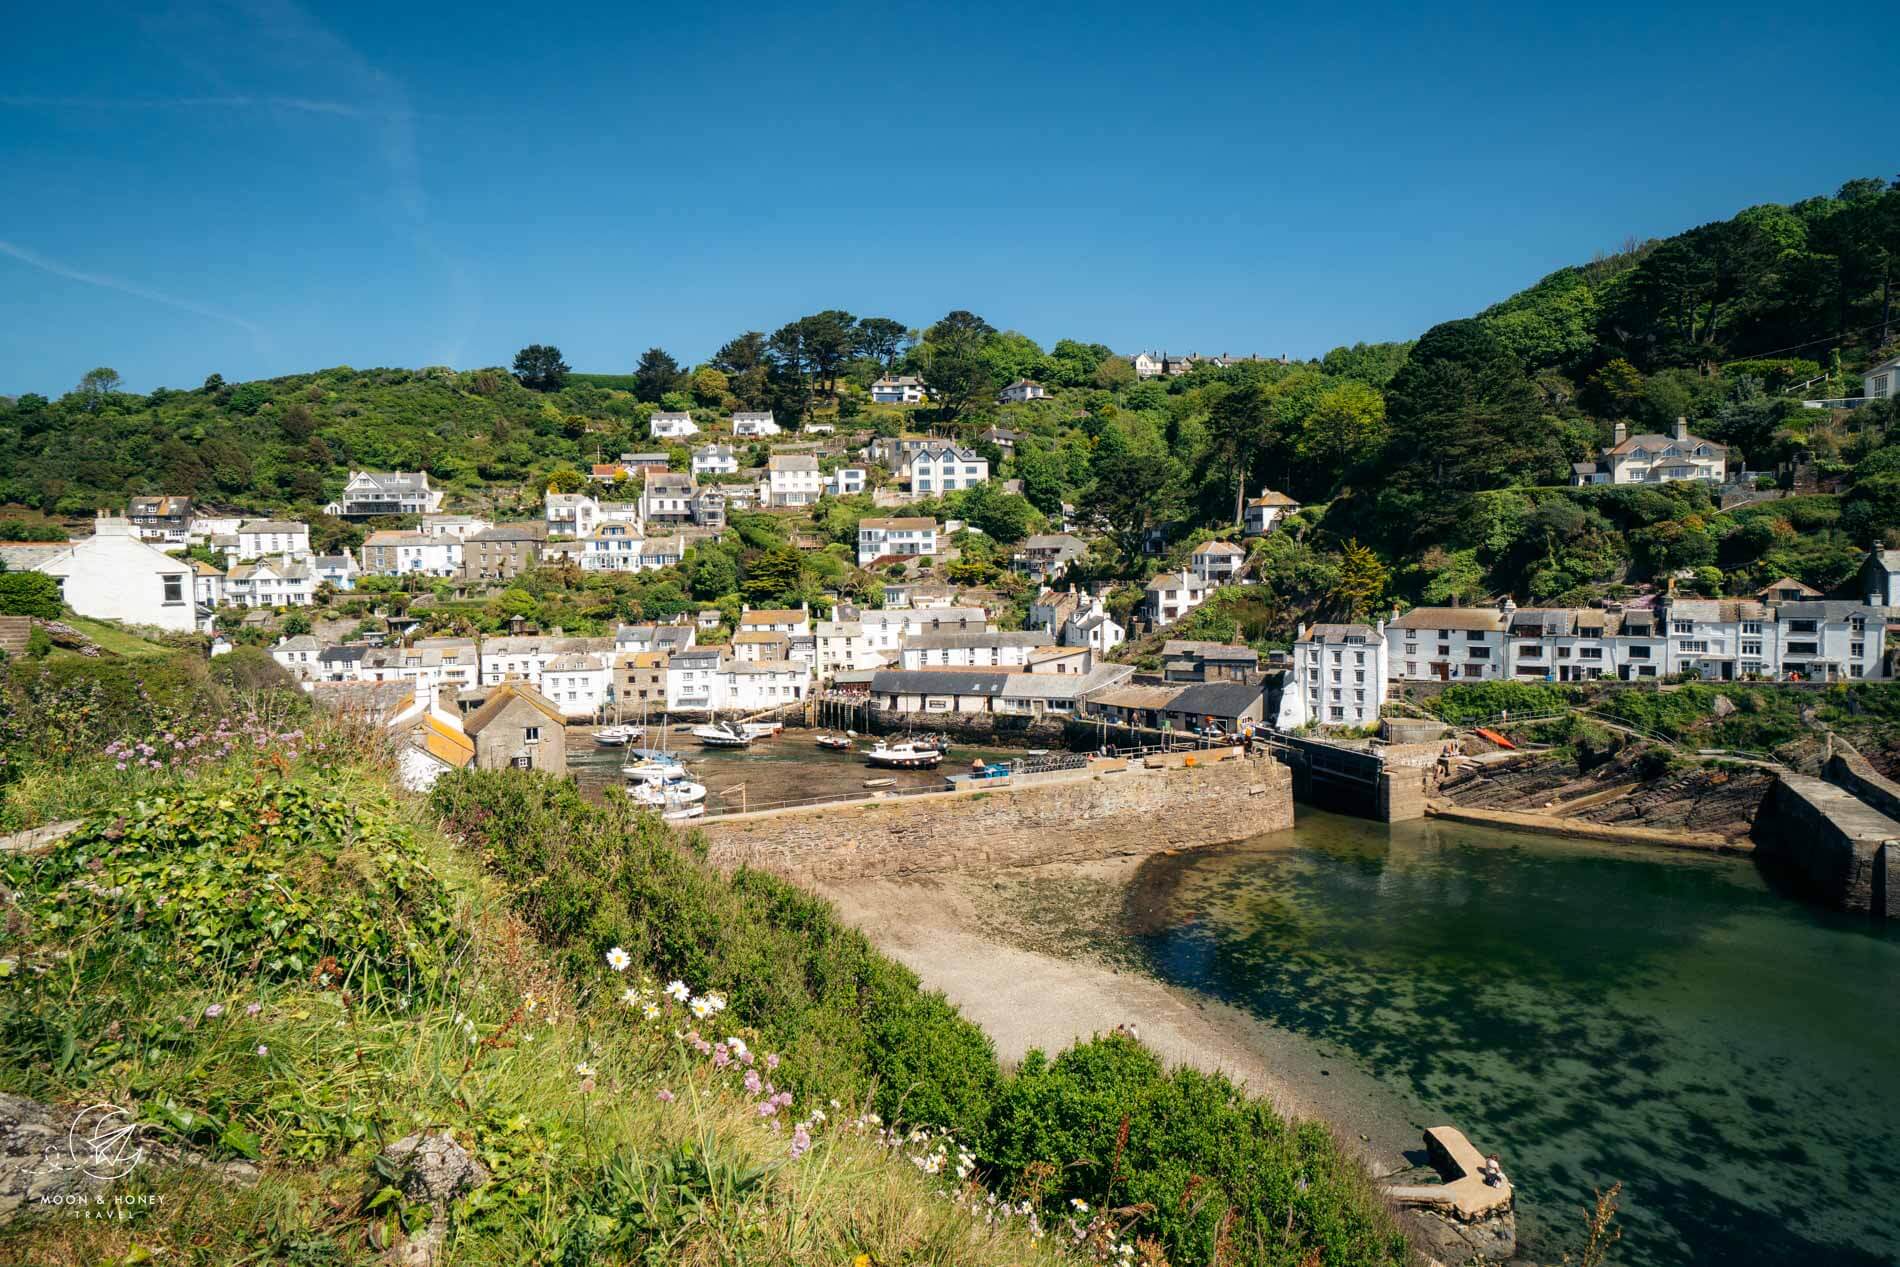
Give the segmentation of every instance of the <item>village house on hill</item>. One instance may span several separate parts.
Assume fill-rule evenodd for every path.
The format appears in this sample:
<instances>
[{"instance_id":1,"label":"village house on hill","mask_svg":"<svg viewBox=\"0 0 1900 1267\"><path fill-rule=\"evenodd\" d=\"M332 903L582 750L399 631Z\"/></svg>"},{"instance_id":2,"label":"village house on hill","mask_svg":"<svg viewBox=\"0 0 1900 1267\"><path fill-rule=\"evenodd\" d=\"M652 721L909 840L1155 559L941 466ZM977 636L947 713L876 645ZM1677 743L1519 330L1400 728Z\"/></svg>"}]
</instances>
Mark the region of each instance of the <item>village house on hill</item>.
<instances>
[{"instance_id":1,"label":"village house on hill","mask_svg":"<svg viewBox=\"0 0 1900 1267\"><path fill-rule=\"evenodd\" d=\"M486 701L465 719L464 732L474 741L476 768L489 770L517 767L563 776L567 771L566 720L559 707L525 682L507 681L490 688Z\"/></svg>"},{"instance_id":2,"label":"village house on hill","mask_svg":"<svg viewBox=\"0 0 1900 1267\"><path fill-rule=\"evenodd\" d=\"M1048 394L1046 387L1042 384L1028 379L1018 379L1004 387L998 394L998 402L1004 404L1019 404L1034 400L1047 398Z\"/></svg>"},{"instance_id":3,"label":"village house on hill","mask_svg":"<svg viewBox=\"0 0 1900 1267\"><path fill-rule=\"evenodd\" d=\"M326 507L326 512L342 518L364 518L391 515L432 514L440 509L443 493L431 489L427 472L387 472L351 471L341 497Z\"/></svg>"},{"instance_id":4,"label":"village house on hill","mask_svg":"<svg viewBox=\"0 0 1900 1267\"><path fill-rule=\"evenodd\" d=\"M1658 483L1672 481L1698 481L1719 484L1726 478L1727 448L1722 444L1690 434L1686 418L1678 417L1669 436L1651 433L1629 435L1624 422L1614 424L1613 442L1596 461L1573 464L1571 485Z\"/></svg>"},{"instance_id":5,"label":"village house on hill","mask_svg":"<svg viewBox=\"0 0 1900 1267\"><path fill-rule=\"evenodd\" d=\"M655 439L683 439L697 434L699 429L689 413L681 411L660 411L653 414L649 421L649 435Z\"/></svg>"},{"instance_id":6,"label":"village house on hill","mask_svg":"<svg viewBox=\"0 0 1900 1267\"><path fill-rule=\"evenodd\" d=\"M1264 489L1261 495L1246 502L1243 509L1243 533L1247 536L1263 536L1269 534L1278 520L1296 513L1300 508L1300 503L1283 493Z\"/></svg>"},{"instance_id":7,"label":"village house on hill","mask_svg":"<svg viewBox=\"0 0 1900 1267\"><path fill-rule=\"evenodd\" d=\"M68 543L6 544L0 547L0 557L11 570L36 570L59 581L62 601L83 617L114 620L179 632L190 632L200 627L201 613L194 599L193 566L140 541L137 528L125 518L103 517L95 522L94 535Z\"/></svg>"},{"instance_id":8,"label":"village house on hill","mask_svg":"<svg viewBox=\"0 0 1900 1267\"><path fill-rule=\"evenodd\" d=\"M873 402L889 404L923 404L926 399L925 389L920 378L913 376L884 376L871 383L870 395Z\"/></svg>"},{"instance_id":9,"label":"village house on hill","mask_svg":"<svg viewBox=\"0 0 1900 1267\"><path fill-rule=\"evenodd\" d=\"M938 551L938 524L934 519L926 517L900 517L896 518L866 518L859 523L858 566L867 567L882 558L896 557L935 556Z\"/></svg>"},{"instance_id":10,"label":"village house on hill","mask_svg":"<svg viewBox=\"0 0 1900 1267\"><path fill-rule=\"evenodd\" d=\"M190 497L158 496L130 497L126 518L131 522L142 540L183 545L189 538L193 516L193 503Z\"/></svg>"},{"instance_id":11,"label":"village house on hill","mask_svg":"<svg viewBox=\"0 0 1900 1267\"><path fill-rule=\"evenodd\" d=\"M732 413L730 421L732 433L735 438L764 438L778 435L782 432L771 411L740 411Z\"/></svg>"}]
</instances>

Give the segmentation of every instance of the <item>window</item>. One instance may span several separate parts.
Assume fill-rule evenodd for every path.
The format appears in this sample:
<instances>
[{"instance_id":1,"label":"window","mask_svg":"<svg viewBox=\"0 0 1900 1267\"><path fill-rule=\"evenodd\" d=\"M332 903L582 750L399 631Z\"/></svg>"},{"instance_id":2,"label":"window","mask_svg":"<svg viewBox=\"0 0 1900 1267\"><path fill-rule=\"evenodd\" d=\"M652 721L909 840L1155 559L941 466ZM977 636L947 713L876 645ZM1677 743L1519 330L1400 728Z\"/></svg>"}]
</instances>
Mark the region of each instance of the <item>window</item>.
<instances>
[{"instance_id":1,"label":"window","mask_svg":"<svg viewBox=\"0 0 1900 1267\"><path fill-rule=\"evenodd\" d=\"M1681 644L1680 651L1684 653L1703 653L1709 651L1709 643L1705 640L1690 640Z\"/></svg>"},{"instance_id":2,"label":"window","mask_svg":"<svg viewBox=\"0 0 1900 1267\"><path fill-rule=\"evenodd\" d=\"M179 576L165 576L163 580L164 596L164 603L168 605L183 603L183 578Z\"/></svg>"},{"instance_id":3,"label":"window","mask_svg":"<svg viewBox=\"0 0 1900 1267\"><path fill-rule=\"evenodd\" d=\"M1758 621L1743 621L1741 628L1741 633L1745 635L1760 635L1762 632L1762 624Z\"/></svg>"},{"instance_id":4,"label":"window","mask_svg":"<svg viewBox=\"0 0 1900 1267\"><path fill-rule=\"evenodd\" d=\"M1759 640L1743 640L1740 645L1741 654L1745 656L1761 656L1763 643Z\"/></svg>"},{"instance_id":5,"label":"window","mask_svg":"<svg viewBox=\"0 0 1900 1267\"><path fill-rule=\"evenodd\" d=\"M1483 646L1476 646L1474 647L1469 647L1467 651L1468 658L1474 660L1488 660L1490 656L1490 648Z\"/></svg>"},{"instance_id":6,"label":"window","mask_svg":"<svg viewBox=\"0 0 1900 1267\"><path fill-rule=\"evenodd\" d=\"M540 729L537 725L536 727L525 727L523 734L524 742L532 744L540 742Z\"/></svg>"},{"instance_id":7,"label":"window","mask_svg":"<svg viewBox=\"0 0 1900 1267\"><path fill-rule=\"evenodd\" d=\"M1600 647L1583 647L1578 649L1579 658L1589 660L1602 660L1604 650Z\"/></svg>"},{"instance_id":8,"label":"window","mask_svg":"<svg viewBox=\"0 0 1900 1267\"><path fill-rule=\"evenodd\" d=\"M1630 659L1650 659L1651 649L1645 646L1632 646L1626 649L1626 657Z\"/></svg>"},{"instance_id":9,"label":"window","mask_svg":"<svg viewBox=\"0 0 1900 1267\"><path fill-rule=\"evenodd\" d=\"M1692 634L1694 630L1694 622L1686 620L1671 621L1671 632L1675 634Z\"/></svg>"},{"instance_id":10,"label":"window","mask_svg":"<svg viewBox=\"0 0 1900 1267\"><path fill-rule=\"evenodd\" d=\"M1865 652L1865 643L1858 641L1850 642L1850 656L1857 660L1864 658Z\"/></svg>"},{"instance_id":11,"label":"window","mask_svg":"<svg viewBox=\"0 0 1900 1267\"><path fill-rule=\"evenodd\" d=\"M1469 642L1479 642L1483 640L1485 636L1484 631L1472 630L1466 631L1466 640Z\"/></svg>"}]
</instances>

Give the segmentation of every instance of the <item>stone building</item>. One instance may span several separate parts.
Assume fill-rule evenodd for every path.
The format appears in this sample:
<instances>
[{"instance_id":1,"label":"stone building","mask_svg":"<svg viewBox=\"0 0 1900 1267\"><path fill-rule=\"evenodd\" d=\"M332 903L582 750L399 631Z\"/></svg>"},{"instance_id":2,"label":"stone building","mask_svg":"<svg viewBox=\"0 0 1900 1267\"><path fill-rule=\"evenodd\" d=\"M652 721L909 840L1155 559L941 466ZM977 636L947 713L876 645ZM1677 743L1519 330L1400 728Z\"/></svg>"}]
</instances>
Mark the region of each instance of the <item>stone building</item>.
<instances>
[{"instance_id":1,"label":"stone building","mask_svg":"<svg viewBox=\"0 0 1900 1267\"><path fill-rule=\"evenodd\" d=\"M561 776L567 773L566 720L558 707L539 692L523 682L509 681L493 687L486 701L465 719L464 730L475 742L477 769L526 768Z\"/></svg>"}]
</instances>

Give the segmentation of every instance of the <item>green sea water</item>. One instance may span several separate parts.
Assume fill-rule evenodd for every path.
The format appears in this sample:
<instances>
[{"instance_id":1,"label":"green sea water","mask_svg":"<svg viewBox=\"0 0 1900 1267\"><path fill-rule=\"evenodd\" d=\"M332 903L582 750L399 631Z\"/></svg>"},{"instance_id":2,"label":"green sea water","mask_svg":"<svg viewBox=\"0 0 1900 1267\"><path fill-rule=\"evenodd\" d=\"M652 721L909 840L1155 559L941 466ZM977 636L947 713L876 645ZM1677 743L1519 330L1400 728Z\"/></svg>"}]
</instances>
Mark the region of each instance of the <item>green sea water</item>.
<instances>
[{"instance_id":1,"label":"green sea water","mask_svg":"<svg viewBox=\"0 0 1900 1267\"><path fill-rule=\"evenodd\" d=\"M1412 1107L1416 1121L1457 1124L1485 1151L1500 1152L1519 1192L1521 1256L1552 1264L1579 1247L1583 1207L1595 1189L1623 1183L1623 1238L1610 1261L1629 1264L1900 1264L1900 929L1806 905L1769 887L1748 859L1597 845L1433 822L1391 826L1305 812L1296 828L1222 849L1149 861L1128 896L1131 934L1159 978L1208 993L1340 1054Z\"/></svg>"}]
</instances>

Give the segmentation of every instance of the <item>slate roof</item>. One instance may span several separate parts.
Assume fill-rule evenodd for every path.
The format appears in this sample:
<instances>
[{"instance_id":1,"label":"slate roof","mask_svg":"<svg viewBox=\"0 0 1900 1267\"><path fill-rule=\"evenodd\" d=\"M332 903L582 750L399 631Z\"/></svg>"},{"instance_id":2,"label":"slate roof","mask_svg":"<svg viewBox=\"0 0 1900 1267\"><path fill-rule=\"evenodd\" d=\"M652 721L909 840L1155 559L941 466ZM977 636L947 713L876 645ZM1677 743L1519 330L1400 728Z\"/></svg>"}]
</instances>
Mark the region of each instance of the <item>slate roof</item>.
<instances>
[{"instance_id":1,"label":"slate roof","mask_svg":"<svg viewBox=\"0 0 1900 1267\"><path fill-rule=\"evenodd\" d=\"M872 679L872 691L885 693L961 695L994 697L1000 695L1008 679L1014 675L1008 670L948 669L885 670L877 672Z\"/></svg>"},{"instance_id":2,"label":"slate roof","mask_svg":"<svg viewBox=\"0 0 1900 1267\"><path fill-rule=\"evenodd\" d=\"M503 712L511 701L518 698L529 704L556 724L565 726L565 719L557 707L540 692L520 681L508 680L495 686L486 701L465 720L464 729L469 736L477 736Z\"/></svg>"},{"instance_id":3,"label":"slate roof","mask_svg":"<svg viewBox=\"0 0 1900 1267\"><path fill-rule=\"evenodd\" d=\"M1167 711L1223 718L1236 718L1263 698L1264 686L1260 683L1217 682L1187 686L1167 707Z\"/></svg>"}]
</instances>

